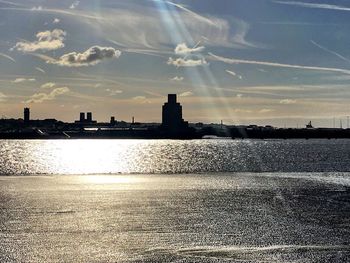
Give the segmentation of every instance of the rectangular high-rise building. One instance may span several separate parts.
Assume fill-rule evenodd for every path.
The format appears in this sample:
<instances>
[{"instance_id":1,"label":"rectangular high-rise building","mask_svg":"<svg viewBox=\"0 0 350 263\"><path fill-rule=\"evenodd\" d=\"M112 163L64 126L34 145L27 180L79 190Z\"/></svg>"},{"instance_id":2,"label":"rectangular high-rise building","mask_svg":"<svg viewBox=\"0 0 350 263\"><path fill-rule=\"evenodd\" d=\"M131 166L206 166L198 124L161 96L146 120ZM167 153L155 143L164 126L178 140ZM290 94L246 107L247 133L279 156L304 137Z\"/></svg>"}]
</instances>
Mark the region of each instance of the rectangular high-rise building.
<instances>
[{"instance_id":1,"label":"rectangular high-rise building","mask_svg":"<svg viewBox=\"0 0 350 263\"><path fill-rule=\"evenodd\" d=\"M92 112L87 112L87 122L92 122Z\"/></svg>"},{"instance_id":2,"label":"rectangular high-rise building","mask_svg":"<svg viewBox=\"0 0 350 263\"><path fill-rule=\"evenodd\" d=\"M24 108L24 120L25 122L29 122L30 120L30 109L28 108Z\"/></svg>"},{"instance_id":3,"label":"rectangular high-rise building","mask_svg":"<svg viewBox=\"0 0 350 263\"><path fill-rule=\"evenodd\" d=\"M84 112L80 112L80 122L84 122L85 120L85 113Z\"/></svg>"},{"instance_id":4,"label":"rectangular high-rise building","mask_svg":"<svg viewBox=\"0 0 350 263\"><path fill-rule=\"evenodd\" d=\"M168 94L168 102L167 102L163 105L162 112L162 126L169 131L173 131L173 132L186 128L186 124L183 119L182 116L182 106L177 101L177 95L175 94Z\"/></svg>"}]
</instances>

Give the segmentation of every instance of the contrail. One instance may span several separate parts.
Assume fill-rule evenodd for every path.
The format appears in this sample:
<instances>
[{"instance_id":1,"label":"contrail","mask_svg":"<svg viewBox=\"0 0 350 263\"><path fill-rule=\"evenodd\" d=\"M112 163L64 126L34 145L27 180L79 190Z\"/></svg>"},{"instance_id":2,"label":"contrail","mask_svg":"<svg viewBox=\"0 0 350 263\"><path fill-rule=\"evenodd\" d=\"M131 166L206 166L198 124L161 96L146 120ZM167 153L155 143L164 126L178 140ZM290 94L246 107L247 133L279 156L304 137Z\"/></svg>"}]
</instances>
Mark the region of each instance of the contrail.
<instances>
[{"instance_id":1,"label":"contrail","mask_svg":"<svg viewBox=\"0 0 350 263\"><path fill-rule=\"evenodd\" d=\"M310 66L297 65L287 64L269 62L257 61L243 60L231 58L227 58L215 55L212 53L207 53L211 56L217 60L228 64L244 64L263 65L273 67L289 68L298 69L302 69L319 71L336 72L350 75L350 70L345 69L333 68L322 67Z\"/></svg>"},{"instance_id":2,"label":"contrail","mask_svg":"<svg viewBox=\"0 0 350 263\"><path fill-rule=\"evenodd\" d=\"M43 73L46 73L42 68L36 67L35 68L35 69Z\"/></svg>"},{"instance_id":3,"label":"contrail","mask_svg":"<svg viewBox=\"0 0 350 263\"><path fill-rule=\"evenodd\" d=\"M327 48L322 46L315 42L316 41L311 40L311 43L323 50L338 57L339 58L349 63L350 63L350 60L338 53Z\"/></svg>"},{"instance_id":4,"label":"contrail","mask_svg":"<svg viewBox=\"0 0 350 263\"><path fill-rule=\"evenodd\" d=\"M0 53L0 56L8 59L12 61L12 62L16 62L13 58L3 53Z\"/></svg>"}]
</instances>

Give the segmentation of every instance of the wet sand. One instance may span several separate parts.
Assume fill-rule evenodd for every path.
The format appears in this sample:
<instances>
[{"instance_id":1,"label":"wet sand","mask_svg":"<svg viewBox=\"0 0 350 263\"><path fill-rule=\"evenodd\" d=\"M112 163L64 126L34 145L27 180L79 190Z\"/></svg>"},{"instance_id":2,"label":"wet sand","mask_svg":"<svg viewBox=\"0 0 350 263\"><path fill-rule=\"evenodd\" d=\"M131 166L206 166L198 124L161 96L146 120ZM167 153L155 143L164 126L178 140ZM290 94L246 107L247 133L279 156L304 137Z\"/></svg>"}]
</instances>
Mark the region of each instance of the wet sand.
<instances>
[{"instance_id":1,"label":"wet sand","mask_svg":"<svg viewBox=\"0 0 350 263\"><path fill-rule=\"evenodd\" d=\"M0 262L268 262L350 262L350 174L282 173L266 173L254 174L244 173L239 174L163 175L29 176L0 177Z\"/></svg>"}]
</instances>

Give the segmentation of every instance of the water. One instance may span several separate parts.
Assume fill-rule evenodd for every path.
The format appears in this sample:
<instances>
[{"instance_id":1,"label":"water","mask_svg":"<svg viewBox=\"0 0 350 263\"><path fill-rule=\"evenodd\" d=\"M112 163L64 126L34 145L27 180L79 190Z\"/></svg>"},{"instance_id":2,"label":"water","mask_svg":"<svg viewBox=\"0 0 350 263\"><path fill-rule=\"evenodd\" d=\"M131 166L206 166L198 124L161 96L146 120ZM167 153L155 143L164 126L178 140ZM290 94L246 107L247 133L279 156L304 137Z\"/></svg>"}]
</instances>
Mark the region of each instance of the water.
<instances>
[{"instance_id":1,"label":"water","mask_svg":"<svg viewBox=\"0 0 350 263\"><path fill-rule=\"evenodd\" d=\"M188 141L166 140L58 140L36 141L14 141L0 141L0 174L13 175L38 174L116 174L120 173L127 174L134 173L138 174L171 173L179 174L184 173L240 172L350 172L350 140L222 140L192 140Z\"/></svg>"},{"instance_id":2,"label":"water","mask_svg":"<svg viewBox=\"0 0 350 263\"><path fill-rule=\"evenodd\" d=\"M350 140L321 140L251 141L211 140L177 141L167 140L155 141L133 140L78 140L74 141L0 141L0 173L4 175L0 177L0 262L266 262L350 262L350 257Z\"/></svg>"}]
</instances>

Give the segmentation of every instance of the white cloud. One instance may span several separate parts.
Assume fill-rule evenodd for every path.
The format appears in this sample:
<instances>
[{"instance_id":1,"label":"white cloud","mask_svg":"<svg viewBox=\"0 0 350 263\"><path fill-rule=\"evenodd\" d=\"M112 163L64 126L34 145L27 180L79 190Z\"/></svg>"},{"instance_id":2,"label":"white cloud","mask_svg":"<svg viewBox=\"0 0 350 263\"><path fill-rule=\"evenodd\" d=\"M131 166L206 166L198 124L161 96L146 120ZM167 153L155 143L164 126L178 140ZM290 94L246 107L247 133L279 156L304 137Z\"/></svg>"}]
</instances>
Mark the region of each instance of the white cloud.
<instances>
[{"instance_id":1,"label":"white cloud","mask_svg":"<svg viewBox=\"0 0 350 263\"><path fill-rule=\"evenodd\" d=\"M65 38L66 34L66 32L60 29L55 29L51 31L47 31L39 32L36 35L37 41L31 42L24 41L20 42L17 42L14 48L20 51L25 52L34 52L38 50L54 50L59 49L64 47L64 43L63 42Z\"/></svg>"},{"instance_id":2,"label":"white cloud","mask_svg":"<svg viewBox=\"0 0 350 263\"><path fill-rule=\"evenodd\" d=\"M53 100L58 96L62 95L70 91L69 88L65 87L60 87L62 88L57 88L53 90L49 93L37 93L31 96L25 103L41 103L48 100Z\"/></svg>"},{"instance_id":3,"label":"white cloud","mask_svg":"<svg viewBox=\"0 0 350 263\"><path fill-rule=\"evenodd\" d=\"M204 59L205 58L196 60L191 59L185 60L187 59L179 58L178 58L174 60L171 56L168 60L167 64L169 65L173 65L177 67L189 67L202 66L210 64Z\"/></svg>"},{"instance_id":4,"label":"white cloud","mask_svg":"<svg viewBox=\"0 0 350 263\"><path fill-rule=\"evenodd\" d=\"M80 1L76 1L74 2L73 2L69 8L71 9L75 9L80 3Z\"/></svg>"},{"instance_id":5,"label":"white cloud","mask_svg":"<svg viewBox=\"0 0 350 263\"><path fill-rule=\"evenodd\" d=\"M244 60L231 58L227 58L215 55L213 53L209 53L209 55L213 57L215 60L223 62L229 64L244 64L259 65L263 65L273 67L289 68L298 69L302 69L318 71L336 72L341 73L350 74L350 70L335 68L331 68L312 66L308 66L298 65L286 64L270 62L258 61Z\"/></svg>"},{"instance_id":6,"label":"white cloud","mask_svg":"<svg viewBox=\"0 0 350 263\"><path fill-rule=\"evenodd\" d=\"M82 53L73 52L65 54L56 60L47 60L47 63L56 64L61 66L76 67L95 65L101 62L102 60L112 58L119 58L122 52L111 47L106 47L94 46Z\"/></svg>"},{"instance_id":7,"label":"white cloud","mask_svg":"<svg viewBox=\"0 0 350 263\"><path fill-rule=\"evenodd\" d=\"M180 77L176 76L175 77L170 79L172 81L178 82L182 82L184 79L184 77Z\"/></svg>"},{"instance_id":8,"label":"white cloud","mask_svg":"<svg viewBox=\"0 0 350 263\"><path fill-rule=\"evenodd\" d=\"M188 97L193 95L193 92L189 91L185 92L182 93L178 95L181 97Z\"/></svg>"},{"instance_id":9,"label":"white cloud","mask_svg":"<svg viewBox=\"0 0 350 263\"><path fill-rule=\"evenodd\" d=\"M110 96L114 96L122 93L124 92L121 90L115 90L107 89L105 90L110 93L109 94Z\"/></svg>"},{"instance_id":10,"label":"white cloud","mask_svg":"<svg viewBox=\"0 0 350 263\"><path fill-rule=\"evenodd\" d=\"M229 70L225 70L227 73L231 75L240 79L242 79L242 76L237 74L237 73L234 72Z\"/></svg>"},{"instance_id":11,"label":"white cloud","mask_svg":"<svg viewBox=\"0 0 350 263\"><path fill-rule=\"evenodd\" d=\"M34 78L17 78L11 82L16 83L29 82L33 82L37 80Z\"/></svg>"},{"instance_id":12,"label":"white cloud","mask_svg":"<svg viewBox=\"0 0 350 263\"><path fill-rule=\"evenodd\" d=\"M175 54L180 55L189 55L191 54L200 52L204 50L206 48L203 46L198 46L193 48L189 48L185 43L180 43L182 44L178 44L175 49Z\"/></svg>"},{"instance_id":13,"label":"white cloud","mask_svg":"<svg viewBox=\"0 0 350 263\"><path fill-rule=\"evenodd\" d=\"M30 9L33 11L39 11L43 10L43 7L41 6L35 6Z\"/></svg>"},{"instance_id":14,"label":"white cloud","mask_svg":"<svg viewBox=\"0 0 350 263\"><path fill-rule=\"evenodd\" d=\"M56 24L60 23L60 19L56 18L53 18L55 19L51 22L54 24Z\"/></svg>"},{"instance_id":15,"label":"white cloud","mask_svg":"<svg viewBox=\"0 0 350 263\"><path fill-rule=\"evenodd\" d=\"M279 103L282 104L286 104L286 105L290 104L294 104L298 101L291 99L282 99L284 100L280 100Z\"/></svg>"},{"instance_id":16,"label":"white cloud","mask_svg":"<svg viewBox=\"0 0 350 263\"><path fill-rule=\"evenodd\" d=\"M56 84L52 82L48 82L42 85L41 86L42 89L52 88L56 86Z\"/></svg>"}]
</instances>

